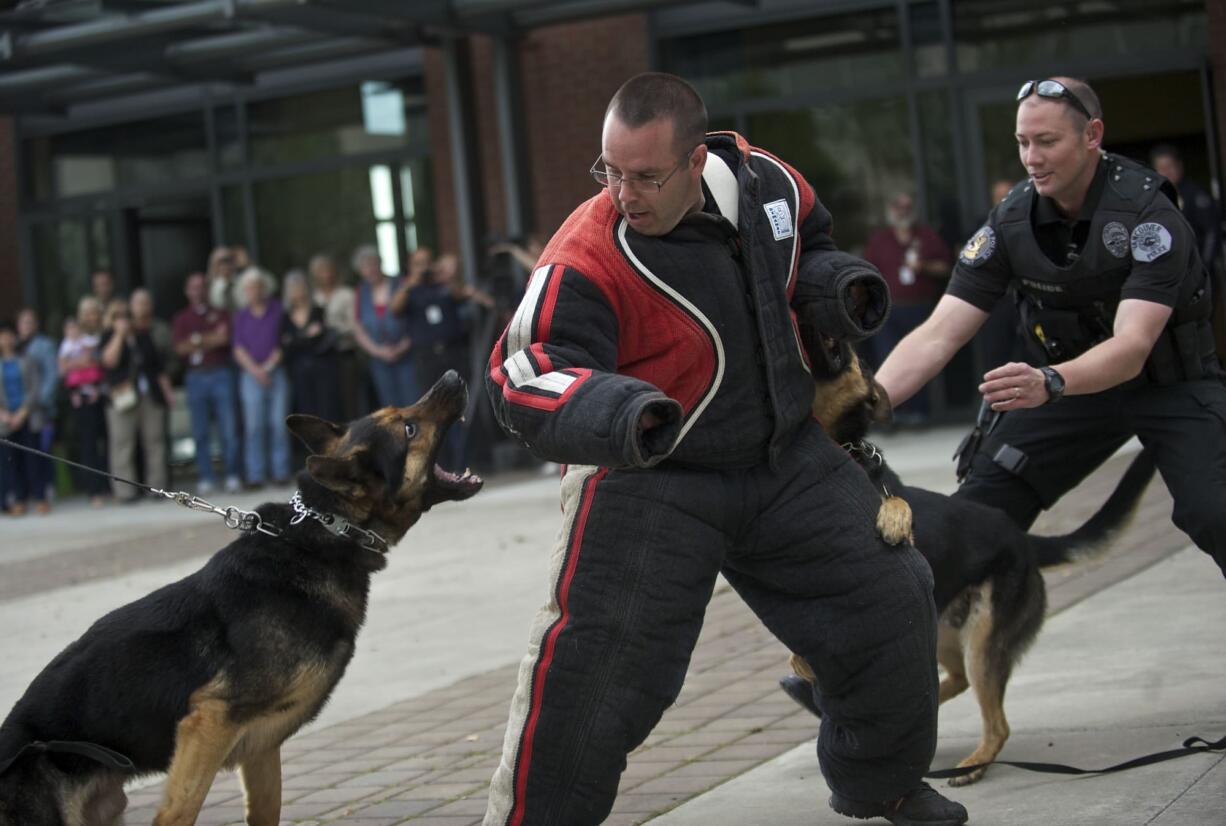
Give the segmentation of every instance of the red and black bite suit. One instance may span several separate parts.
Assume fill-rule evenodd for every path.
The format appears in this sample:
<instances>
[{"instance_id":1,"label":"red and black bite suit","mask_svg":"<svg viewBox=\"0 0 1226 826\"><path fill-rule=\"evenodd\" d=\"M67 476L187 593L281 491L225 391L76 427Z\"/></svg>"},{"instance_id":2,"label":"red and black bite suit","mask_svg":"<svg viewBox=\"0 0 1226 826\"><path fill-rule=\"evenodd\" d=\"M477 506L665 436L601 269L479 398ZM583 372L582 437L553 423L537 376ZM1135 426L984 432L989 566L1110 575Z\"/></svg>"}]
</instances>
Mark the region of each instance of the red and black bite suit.
<instances>
[{"instance_id":1,"label":"red and black bite suit","mask_svg":"<svg viewBox=\"0 0 1226 826\"><path fill-rule=\"evenodd\" d=\"M486 382L500 423L540 456L568 465L562 484L564 522L552 560L551 598L536 618L511 711L502 760L492 783L485 824L596 824L610 812L627 754L642 742L680 690L716 577L721 572L775 635L810 663L818 677L825 715L817 748L830 787L855 800L892 800L918 785L934 751L937 693L932 576L918 552L886 546L875 533L879 492L810 416L814 385L799 325L837 337L866 333L845 307L849 283L869 285L880 318L886 303L879 275L861 260L837 251L830 237L831 218L802 177L786 164L729 132L710 135L704 181L708 209L689 214L666 236L646 237L629 228L604 191L576 209L543 251L520 308L493 351ZM643 433L638 423L648 408L666 423Z\"/></svg>"}]
</instances>

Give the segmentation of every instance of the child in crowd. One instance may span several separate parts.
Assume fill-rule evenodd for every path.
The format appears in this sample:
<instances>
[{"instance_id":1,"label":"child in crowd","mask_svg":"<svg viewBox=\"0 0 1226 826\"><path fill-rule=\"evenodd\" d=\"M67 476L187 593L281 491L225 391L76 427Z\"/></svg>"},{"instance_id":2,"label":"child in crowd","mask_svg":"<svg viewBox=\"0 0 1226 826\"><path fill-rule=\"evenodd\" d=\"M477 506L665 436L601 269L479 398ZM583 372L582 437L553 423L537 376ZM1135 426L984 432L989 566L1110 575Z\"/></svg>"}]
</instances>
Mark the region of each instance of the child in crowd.
<instances>
[{"instance_id":1,"label":"child in crowd","mask_svg":"<svg viewBox=\"0 0 1226 826\"><path fill-rule=\"evenodd\" d=\"M88 335L84 334L76 318L70 317L64 321L63 337L58 354L62 364L70 365L64 375L64 384L69 393L70 404L75 408L79 408L82 404L96 401L101 391L103 372L101 366L96 357L96 353L99 339L97 335Z\"/></svg>"}]
</instances>

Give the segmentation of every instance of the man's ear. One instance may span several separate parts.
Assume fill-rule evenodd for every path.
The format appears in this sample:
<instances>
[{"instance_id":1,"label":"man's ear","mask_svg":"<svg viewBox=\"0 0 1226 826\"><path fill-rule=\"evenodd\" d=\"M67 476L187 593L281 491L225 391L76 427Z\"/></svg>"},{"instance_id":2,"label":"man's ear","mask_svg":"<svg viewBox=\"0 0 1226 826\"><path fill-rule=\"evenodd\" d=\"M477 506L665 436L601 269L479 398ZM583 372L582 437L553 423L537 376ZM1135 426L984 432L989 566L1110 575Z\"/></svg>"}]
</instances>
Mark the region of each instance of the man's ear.
<instances>
[{"instance_id":1,"label":"man's ear","mask_svg":"<svg viewBox=\"0 0 1226 826\"><path fill-rule=\"evenodd\" d=\"M1105 125L1102 119L1095 118L1089 120L1087 124L1086 131L1087 146L1089 149L1096 150L1100 148L1103 142L1105 134Z\"/></svg>"},{"instance_id":2,"label":"man's ear","mask_svg":"<svg viewBox=\"0 0 1226 826\"><path fill-rule=\"evenodd\" d=\"M366 495L367 491L364 476L359 465L359 457L363 451L356 451L344 457L338 458L315 455L308 457L305 468L311 478L326 488L349 500L356 500Z\"/></svg>"},{"instance_id":3,"label":"man's ear","mask_svg":"<svg viewBox=\"0 0 1226 826\"><path fill-rule=\"evenodd\" d=\"M292 414L286 418L286 424L289 429L312 453L324 455L329 453L346 430L343 427L315 416L304 414Z\"/></svg>"}]
</instances>

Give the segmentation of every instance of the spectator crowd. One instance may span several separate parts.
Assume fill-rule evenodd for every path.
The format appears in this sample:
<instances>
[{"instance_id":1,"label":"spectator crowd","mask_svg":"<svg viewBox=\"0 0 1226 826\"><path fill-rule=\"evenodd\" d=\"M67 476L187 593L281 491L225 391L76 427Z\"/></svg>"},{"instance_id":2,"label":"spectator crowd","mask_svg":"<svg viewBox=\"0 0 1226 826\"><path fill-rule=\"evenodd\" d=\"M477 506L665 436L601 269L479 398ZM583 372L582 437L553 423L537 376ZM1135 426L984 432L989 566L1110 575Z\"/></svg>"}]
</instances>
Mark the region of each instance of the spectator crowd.
<instances>
[{"instance_id":1,"label":"spectator crowd","mask_svg":"<svg viewBox=\"0 0 1226 826\"><path fill-rule=\"evenodd\" d=\"M185 305L168 320L156 312L152 294L143 288L121 297L111 272L96 271L57 343L41 329L37 311L24 307L14 321L0 320L0 438L157 488L167 488L171 414L179 381L190 424L196 473L195 489L200 495L287 484L306 459L304 451L291 443L284 421L289 412L307 413L333 421L353 420L380 406L410 406L449 368L471 379L471 337L507 314L501 302L464 281L456 256L417 248L404 275L388 275L375 246L360 246L351 257L357 286L346 286L341 264L331 254L314 255L305 269L291 269L280 280L252 261L243 247L218 247L209 255L206 271L187 274L184 284ZM10 515L48 512L57 483L51 460L0 443L0 507ZM71 474L70 486L96 506L140 499L140 489L84 470ZM437 461L448 470L462 472L467 460L466 429L456 426Z\"/></svg>"}]
</instances>

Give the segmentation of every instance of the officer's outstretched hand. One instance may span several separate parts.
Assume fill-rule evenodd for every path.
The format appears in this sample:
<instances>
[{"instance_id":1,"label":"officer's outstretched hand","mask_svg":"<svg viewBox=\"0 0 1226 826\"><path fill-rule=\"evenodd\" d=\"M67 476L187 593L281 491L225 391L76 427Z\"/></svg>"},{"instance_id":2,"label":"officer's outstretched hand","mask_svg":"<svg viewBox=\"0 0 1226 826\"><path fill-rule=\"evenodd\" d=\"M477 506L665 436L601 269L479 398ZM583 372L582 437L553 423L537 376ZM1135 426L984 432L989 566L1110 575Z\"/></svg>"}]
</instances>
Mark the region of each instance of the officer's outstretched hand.
<instances>
[{"instance_id":1,"label":"officer's outstretched hand","mask_svg":"<svg viewBox=\"0 0 1226 826\"><path fill-rule=\"evenodd\" d=\"M994 411L1005 411L1042 406L1048 402L1049 394L1046 388L1043 374L1040 370L1025 363L1011 362L987 372L978 389Z\"/></svg>"}]
</instances>

